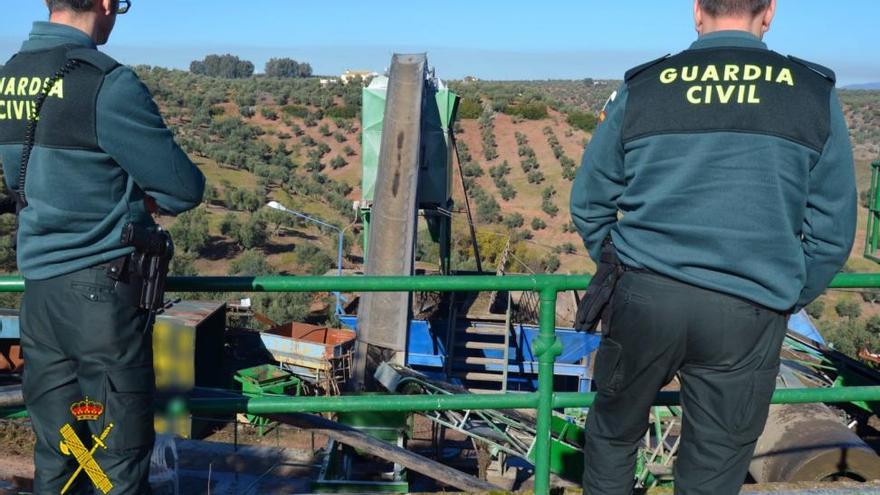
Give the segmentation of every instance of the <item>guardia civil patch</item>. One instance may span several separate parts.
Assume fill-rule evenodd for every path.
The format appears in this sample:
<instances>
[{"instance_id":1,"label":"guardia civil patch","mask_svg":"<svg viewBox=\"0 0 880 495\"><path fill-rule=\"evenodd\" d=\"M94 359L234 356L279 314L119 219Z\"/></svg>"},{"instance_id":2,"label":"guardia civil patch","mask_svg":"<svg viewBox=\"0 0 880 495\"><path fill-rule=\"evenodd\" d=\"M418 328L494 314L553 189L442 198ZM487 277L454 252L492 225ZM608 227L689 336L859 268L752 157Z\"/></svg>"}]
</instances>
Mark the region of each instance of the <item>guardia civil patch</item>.
<instances>
[{"instance_id":1,"label":"guardia civil patch","mask_svg":"<svg viewBox=\"0 0 880 495\"><path fill-rule=\"evenodd\" d=\"M609 97L606 101L602 109L599 114L598 118L598 122L600 124L606 120L607 116L608 106L615 101L618 94L619 93L615 90Z\"/></svg>"},{"instance_id":2,"label":"guardia civil patch","mask_svg":"<svg viewBox=\"0 0 880 495\"><path fill-rule=\"evenodd\" d=\"M61 439L59 447L62 454L66 456L73 456L79 466L69 479L61 491L62 495L66 493L82 471L85 471L87 477L91 480L93 485L104 494L108 494L113 486L109 478L94 458L94 454L99 447L106 449L107 447L104 441L112 429L114 424L110 423L105 427L100 436L92 435L92 449L87 448L70 424L66 424L60 428ZM77 421L96 421L104 412L104 405L85 396L83 400L72 403L70 407L70 412Z\"/></svg>"},{"instance_id":3,"label":"guardia civil patch","mask_svg":"<svg viewBox=\"0 0 880 495\"><path fill-rule=\"evenodd\" d=\"M112 490L113 485L109 478L94 458L95 451L100 447L106 449L105 440L114 426L110 422L99 436L92 435L93 446L88 450L70 424L65 424L60 430L62 438L60 442L60 450L66 456L73 456L79 466L69 479L60 492L63 495L68 491L81 472L85 471L86 475L97 489L106 495Z\"/></svg>"},{"instance_id":4,"label":"guardia civil patch","mask_svg":"<svg viewBox=\"0 0 880 495\"><path fill-rule=\"evenodd\" d=\"M87 396L82 401L78 401L71 404L70 409L71 414L75 417L77 421L95 421L104 413L104 406L99 402L91 400Z\"/></svg>"},{"instance_id":5,"label":"guardia civil patch","mask_svg":"<svg viewBox=\"0 0 880 495\"><path fill-rule=\"evenodd\" d=\"M777 53L765 50L733 47L688 50L654 64L630 77L627 82L629 93L621 131L621 140L624 144L657 135L732 132L766 135L787 140L821 154L830 133L830 95L834 85L828 77Z\"/></svg>"}]
</instances>

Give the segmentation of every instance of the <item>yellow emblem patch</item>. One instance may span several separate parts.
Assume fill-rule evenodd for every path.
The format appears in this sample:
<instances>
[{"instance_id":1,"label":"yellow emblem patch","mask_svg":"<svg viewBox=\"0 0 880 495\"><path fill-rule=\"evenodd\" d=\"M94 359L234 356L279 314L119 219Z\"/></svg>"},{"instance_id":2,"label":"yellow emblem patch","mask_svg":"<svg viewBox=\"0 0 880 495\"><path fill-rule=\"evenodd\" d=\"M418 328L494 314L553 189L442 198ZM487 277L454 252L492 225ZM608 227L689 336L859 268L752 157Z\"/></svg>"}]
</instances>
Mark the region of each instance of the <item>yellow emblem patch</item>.
<instances>
[{"instance_id":1,"label":"yellow emblem patch","mask_svg":"<svg viewBox=\"0 0 880 495\"><path fill-rule=\"evenodd\" d=\"M113 426L111 422L103 431L100 437L92 435L94 444L90 451L86 448L70 424L65 424L60 430L61 436L60 449L63 454L68 456L72 455L76 460L79 466L62 489L60 493L64 495L79 475L81 471L85 470L86 474L97 489L106 495L112 490L113 486L107 475L94 459L94 454L98 447L106 449L105 440Z\"/></svg>"},{"instance_id":2,"label":"yellow emblem patch","mask_svg":"<svg viewBox=\"0 0 880 495\"><path fill-rule=\"evenodd\" d=\"M99 402L91 400L86 396L85 399L71 404L70 409L71 414L75 417L77 421L95 421L104 413L104 406Z\"/></svg>"}]
</instances>

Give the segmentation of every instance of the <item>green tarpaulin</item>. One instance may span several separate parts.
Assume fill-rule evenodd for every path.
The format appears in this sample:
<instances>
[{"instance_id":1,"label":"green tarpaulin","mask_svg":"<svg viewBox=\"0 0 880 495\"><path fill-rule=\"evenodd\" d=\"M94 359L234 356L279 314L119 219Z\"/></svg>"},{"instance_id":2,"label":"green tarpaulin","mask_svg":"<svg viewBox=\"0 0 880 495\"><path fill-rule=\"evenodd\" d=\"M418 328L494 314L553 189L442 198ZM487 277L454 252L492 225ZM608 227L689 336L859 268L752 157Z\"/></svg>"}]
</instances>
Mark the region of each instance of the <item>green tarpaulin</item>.
<instances>
[{"instance_id":1,"label":"green tarpaulin","mask_svg":"<svg viewBox=\"0 0 880 495\"><path fill-rule=\"evenodd\" d=\"M362 122L362 202L372 204L378 167L388 79L384 75L373 79L370 85L363 89Z\"/></svg>"},{"instance_id":2,"label":"green tarpaulin","mask_svg":"<svg viewBox=\"0 0 880 495\"><path fill-rule=\"evenodd\" d=\"M420 175L419 198L422 205L446 206L446 200L450 197L452 169L450 165L450 153L448 139L448 132L457 108L458 95L441 85L440 89L434 88L428 90L426 97L433 97L437 106L428 106L423 113L422 136L423 150L422 167ZM373 79L372 83L363 90L362 125L362 201L363 206L371 204L373 200L378 169L388 80L381 76Z\"/></svg>"}]
</instances>

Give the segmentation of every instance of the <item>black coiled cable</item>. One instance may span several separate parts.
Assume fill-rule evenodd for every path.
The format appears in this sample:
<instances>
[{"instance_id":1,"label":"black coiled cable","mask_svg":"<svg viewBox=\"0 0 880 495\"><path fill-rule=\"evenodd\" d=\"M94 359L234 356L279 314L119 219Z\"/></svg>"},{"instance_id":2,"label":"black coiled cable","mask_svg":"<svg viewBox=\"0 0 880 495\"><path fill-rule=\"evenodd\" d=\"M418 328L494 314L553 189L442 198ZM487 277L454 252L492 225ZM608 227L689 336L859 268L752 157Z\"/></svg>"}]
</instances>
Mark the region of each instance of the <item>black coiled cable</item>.
<instances>
[{"instance_id":1,"label":"black coiled cable","mask_svg":"<svg viewBox=\"0 0 880 495\"><path fill-rule=\"evenodd\" d=\"M18 209L19 211L28 205L25 194L25 183L28 165L35 142L36 136L36 128L40 112L44 103L47 98L49 93L56 83L68 74L80 64L80 60L68 59L62 68L58 70L43 88L34 103L33 113L26 126L25 139L22 155L17 185Z\"/></svg>"}]
</instances>

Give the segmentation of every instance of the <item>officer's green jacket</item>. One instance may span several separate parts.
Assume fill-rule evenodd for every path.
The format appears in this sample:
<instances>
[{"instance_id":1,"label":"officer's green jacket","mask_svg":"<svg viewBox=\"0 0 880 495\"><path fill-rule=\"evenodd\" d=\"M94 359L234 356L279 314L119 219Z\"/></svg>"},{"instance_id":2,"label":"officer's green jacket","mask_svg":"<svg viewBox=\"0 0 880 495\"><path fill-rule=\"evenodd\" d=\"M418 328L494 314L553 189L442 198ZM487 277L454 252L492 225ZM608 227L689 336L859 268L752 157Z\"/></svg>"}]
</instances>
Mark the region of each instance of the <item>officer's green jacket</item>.
<instances>
[{"instance_id":1,"label":"officer's green jacket","mask_svg":"<svg viewBox=\"0 0 880 495\"><path fill-rule=\"evenodd\" d=\"M571 197L571 215L593 259L598 259L602 241L609 233L625 266L649 270L697 286L737 296L780 311L802 307L818 297L848 257L854 239L857 199L852 151L845 119L834 89L834 75L829 69L771 52L758 38L746 32L724 31L701 36L686 52L633 69L606 108L606 119L595 131L575 180Z\"/></svg>"},{"instance_id":2,"label":"officer's green jacket","mask_svg":"<svg viewBox=\"0 0 880 495\"><path fill-rule=\"evenodd\" d=\"M29 205L20 212L17 257L19 269L27 279L40 280L55 277L108 261L131 252L132 248L123 246L120 241L122 229L126 223L151 224L152 220L144 205L144 194L154 197L161 209L176 214L198 206L204 191L205 178L175 142L148 90L131 69L98 52L91 38L75 28L47 22L36 22L28 40L23 43L18 60L33 60L37 66L63 47L78 49L82 60L92 61L64 78L66 84L48 97L44 109L50 113L53 98L84 106L64 122L45 118L37 127L37 140L28 167L25 191ZM46 74L25 74L10 78L8 71L16 63L13 58L0 73L0 130L17 128L27 116L40 82L62 67L56 67ZM10 190L17 190L23 140L12 132L0 132L0 154L6 183ZM64 136L79 136L92 144L65 144ZM79 87L94 89L77 95Z\"/></svg>"}]
</instances>

